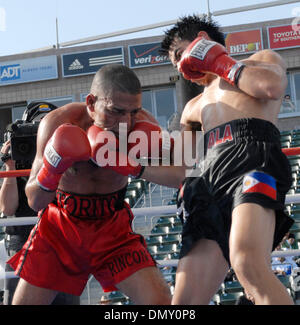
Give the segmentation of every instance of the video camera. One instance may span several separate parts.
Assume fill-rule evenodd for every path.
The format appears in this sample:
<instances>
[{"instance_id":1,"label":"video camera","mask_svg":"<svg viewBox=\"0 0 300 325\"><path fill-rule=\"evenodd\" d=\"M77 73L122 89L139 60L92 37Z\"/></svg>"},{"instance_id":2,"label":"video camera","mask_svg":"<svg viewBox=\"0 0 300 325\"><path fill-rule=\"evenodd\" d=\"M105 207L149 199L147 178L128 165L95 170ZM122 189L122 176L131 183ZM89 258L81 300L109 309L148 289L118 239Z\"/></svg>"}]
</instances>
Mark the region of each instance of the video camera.
<instances>
[{"instance_id":1,"label":"video camera","mask_svg":"<svg viewBox=\"0 0 300 325\"><path fill-rule=\"evenodd\" d=\"M16 161L25 162L33 162L36 152L36 142L37 132L39 124L39 121L35 121L31 123L28 123L22 120L17 120L17 121L7 126L7 131L4 135L4 140L11 140L11 150L10 154L12 159Z\"/></svg>"},{"instance_id":2,"label":"video camera","mask_svg":"<svg viewBox=\"0 0 300 325\"><path fill-rule=\"evenodd\" d=\"M40 121L46 114L58 107L53 104L45 101L33 101L27 105L23 115L22 120L17 120L13 123L9 124L6 129L6 133L4 135L4 141L10 140L11 144L10 152L1 156L2 163L9 159L13 159L22 165L30 163L30 165L33 161L36 153L36 143L37 133Z\"/></svg>"}]
</instances>

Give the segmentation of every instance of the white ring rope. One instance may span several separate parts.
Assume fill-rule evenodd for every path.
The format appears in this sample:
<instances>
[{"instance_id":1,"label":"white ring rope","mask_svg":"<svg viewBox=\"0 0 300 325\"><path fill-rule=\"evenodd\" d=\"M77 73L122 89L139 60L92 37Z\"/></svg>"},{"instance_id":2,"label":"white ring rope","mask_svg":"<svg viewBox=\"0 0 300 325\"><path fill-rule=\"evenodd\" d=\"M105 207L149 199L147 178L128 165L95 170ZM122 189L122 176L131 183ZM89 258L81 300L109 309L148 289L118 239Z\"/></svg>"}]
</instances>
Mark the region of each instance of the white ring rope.
<instances>
[{"instance_id":1,"label":"white ring rope","mask_svg":"<svg viewBox=\"0 0 300 325\"><path fill-rule=\"evenodd\" d=\"M175 215L177 209L176 205L171 205L167 206L160 206L141 208L132 208L133 215L136 217L147 216L147 217L158 216ZM20 217L16 218L12 217L13 218L6 218L0 219L0 227L10 226L25 225L29 225L37 223L37 217ZM300 194L293 194L286 196L285 204L296 204L300 203Z\"/></svg>"}]
</instances>

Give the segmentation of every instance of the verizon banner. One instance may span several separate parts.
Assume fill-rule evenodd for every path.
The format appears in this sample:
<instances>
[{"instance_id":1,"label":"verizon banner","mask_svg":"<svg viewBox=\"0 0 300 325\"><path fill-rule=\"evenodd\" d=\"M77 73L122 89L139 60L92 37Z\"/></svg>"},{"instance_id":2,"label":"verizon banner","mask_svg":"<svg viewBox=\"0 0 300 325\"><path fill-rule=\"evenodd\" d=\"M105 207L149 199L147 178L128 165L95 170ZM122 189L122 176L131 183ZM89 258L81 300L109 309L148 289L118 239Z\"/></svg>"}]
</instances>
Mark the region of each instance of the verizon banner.
<instances>
[{"instance_id":1,"label":"verizon banner","mask_svg":"<svg viewBox=\"0 0 300 325\"><path fill-rule=\"evenodd\" d=\"M262 40L262 36L261 29L254 29L256 30L251 30L234 32L226 33L225 36L226 49L230 55L238 55L252 53L263 49Z\"/></svg>"},{"instance_id":2,"label":"verizon banner","mask_svg":"<svg viewBox=\"0 0 300 325\"><path fill-rule=\"evenodd\" d=\"M155 66L165 64L169 64L171 63L167 55L162 55L159 51L161 44L161 43L157 42L159 43L149 43L136 45L132 45L128 46L129 54L129 64L130 68L138 68Z\"/></svg>"},{"instance_id":3,"label":"verizon banner","mask_svg":"<svg viewBox=\"0 0 300 325\"><path fill-rule=\"evenodd\" d=\"M268 27L268 35L269 47L272 49L282 49L298 47L300 46L300 30L296 28L293 29L293 25L286 25L284 26Z\"/></svg>"}]
</instances>

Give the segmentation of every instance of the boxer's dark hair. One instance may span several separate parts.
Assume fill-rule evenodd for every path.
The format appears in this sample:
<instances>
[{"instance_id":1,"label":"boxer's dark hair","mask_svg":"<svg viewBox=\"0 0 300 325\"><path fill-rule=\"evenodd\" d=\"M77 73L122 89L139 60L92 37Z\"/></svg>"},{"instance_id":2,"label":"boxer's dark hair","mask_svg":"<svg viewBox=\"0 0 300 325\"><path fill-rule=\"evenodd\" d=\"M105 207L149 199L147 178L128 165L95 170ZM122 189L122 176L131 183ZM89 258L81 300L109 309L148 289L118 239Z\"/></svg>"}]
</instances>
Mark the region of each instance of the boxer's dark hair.
<instances>
[{"instance_id":1,"label":"boxer's dark hair","mask_svg":"<svg viewBox=\"0 0 300 325\"><path fill-rule=\"evenodd\" d=\"M160 52L166 54L167 54L175 38L183 40L193 41L197 36L200 31L205 31L211 39L225 46L225 38L223 32L221 32L218 24L206 15L201 16L194 14L195 15L185 16L180 18L174 26L170 29L165 31L165 36L161 44Z\"/></svg>"},{"instance_id":2,"label":"boxer's dark hair","mask_svg":"<svg viewBox=\"0 0 300 325\"><path fill-rule=\"evenodd\" d=\"M134 72L129 68L123 65L117 64L110 64L105 66L98 70L96 74L92 83L91 89L91 93L96 95L100 92L107 94L114 91L118 91L131 94L133 95L140 94L142 90L140 81Z\"/></svg>"}]
</instances>

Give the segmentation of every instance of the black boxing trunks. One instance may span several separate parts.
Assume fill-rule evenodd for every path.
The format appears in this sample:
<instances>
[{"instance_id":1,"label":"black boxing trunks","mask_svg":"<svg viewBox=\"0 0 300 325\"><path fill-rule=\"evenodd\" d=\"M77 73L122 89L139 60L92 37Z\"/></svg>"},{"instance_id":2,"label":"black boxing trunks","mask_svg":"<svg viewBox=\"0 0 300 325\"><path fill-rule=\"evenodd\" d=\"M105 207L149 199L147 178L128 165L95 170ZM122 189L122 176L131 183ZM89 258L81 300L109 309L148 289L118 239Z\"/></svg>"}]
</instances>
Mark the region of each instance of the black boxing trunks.
<instances>
[{"instance_id":1,"label":"black boxing trunks","mask_svg":"<svg viewBox=\"0 0 300 325\"><path fill-rule=\"evenodd\" d=\"M33 285L79 296L84 289L91 273L100 283L105 292L117 290L116 285L137 271L143 268L157 265L147 250L145 242L142 236L134 233L131 227L133 216L129 206L124 200L126 188L118 192L105 195L78 195L57 190L55 202L48 205L48 207L39 213L39 219L22 249L7 262L14 268L16 274Z\"/></svg>"},{"instance_id":2,"label":"black boxing trunks","mask_svg":"<svg viewBox=\"0 0 300 325\"><path fill-rule=\"evenodd\" d=\"M231 225L231 217L233 209L242 203L254 203L275 210L276 216L276 225L273 244L273 249L278 245L293 223L292 219L284 213L285 196L292 184L291 169L288 160L282 152L280 142L280 132L271 122L253 118L235 120L219 126L209 131L204 134L204 158L200 167L197 177L186 177L178 196L178 213L182 218L183 224L181 257L185 256L199 239L204 238L216 241L221 248L224 256L229 264L229 237Z\"/></svg>"}]
</instances>

